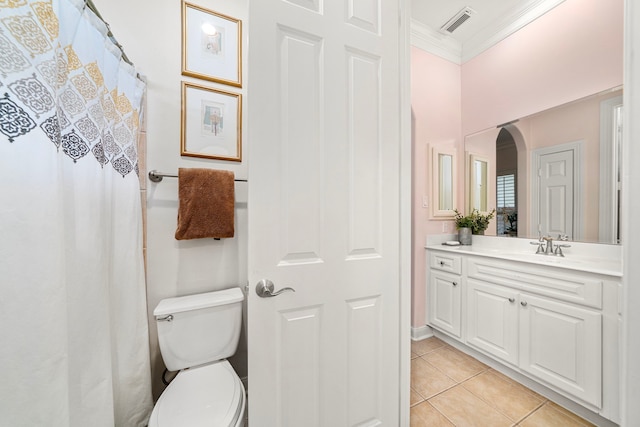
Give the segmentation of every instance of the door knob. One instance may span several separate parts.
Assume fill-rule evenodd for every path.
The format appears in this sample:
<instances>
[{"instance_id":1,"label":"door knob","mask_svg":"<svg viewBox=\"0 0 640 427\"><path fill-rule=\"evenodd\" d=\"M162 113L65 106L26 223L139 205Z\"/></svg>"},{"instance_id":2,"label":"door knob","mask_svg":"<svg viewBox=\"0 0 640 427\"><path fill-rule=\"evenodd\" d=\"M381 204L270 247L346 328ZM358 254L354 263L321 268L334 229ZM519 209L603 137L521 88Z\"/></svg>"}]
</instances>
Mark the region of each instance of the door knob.
<instances>
[{"instance_id":1,"label":"door knob","mask_svg":"<svg viewBox=\"0 0 640 427\"><path fill-rule=\"evenodd\" d=\"M262 279L257 283L256 287L256 291L257 295L263 298L273 297L278 295L284 292L289 291L295 292L295 289L290 287L286 287L274 292L275 288L273 282L267 279Z\"/></svg>"}]
</instances>

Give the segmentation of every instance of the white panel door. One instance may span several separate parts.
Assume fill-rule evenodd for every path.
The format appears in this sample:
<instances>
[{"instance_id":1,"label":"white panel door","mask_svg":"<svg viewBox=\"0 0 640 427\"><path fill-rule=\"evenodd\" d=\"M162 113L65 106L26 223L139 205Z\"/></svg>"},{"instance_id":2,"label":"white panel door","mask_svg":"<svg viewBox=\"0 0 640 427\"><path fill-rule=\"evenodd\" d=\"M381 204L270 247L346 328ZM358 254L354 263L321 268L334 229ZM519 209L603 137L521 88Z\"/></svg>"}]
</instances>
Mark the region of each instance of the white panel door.
<instances>
[{"instance_id":1,"label":"white panel door","mask_svg":"<svg viewBox=\"0 0 640 427\"><path fill-rule=\"evenodd\" d=\"M561 234L567 234L571 240L574 236L573 222L574 214L574 150L567 150L541 155L539 159L539 176L540 180L539 193L539 215L540 223L539 230L545 235L557 236Z\"/></svg>"},{"instance_id":2,"label":"white panel door","mask_svg":"<svg viewBox=\"0 0 640 427\"><path fill-rule=\"evenodd\" d=\"M399 424L400 321L399 314L400 274L399 243L400 213L399 40L399 0L261 0L250 2L248 116L249 142L249 271L248 320L249 371L249 421L251 426L394 426ZM254 290L258 280L270 279L278 290L287 286L295 289L270 298L260 298Z\"/></svg>"}]
</instances>

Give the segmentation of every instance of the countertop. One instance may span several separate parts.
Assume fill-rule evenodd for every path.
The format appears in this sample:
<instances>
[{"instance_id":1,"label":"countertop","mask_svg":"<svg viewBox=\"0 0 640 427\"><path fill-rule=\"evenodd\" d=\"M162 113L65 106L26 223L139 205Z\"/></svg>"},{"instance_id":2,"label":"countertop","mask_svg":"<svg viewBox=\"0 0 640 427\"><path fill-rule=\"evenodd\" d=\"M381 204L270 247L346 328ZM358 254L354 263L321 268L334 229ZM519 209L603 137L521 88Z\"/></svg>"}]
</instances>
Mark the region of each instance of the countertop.
<instances>
[{"instance_id":1,"label":"countertop","mask_svg":"<svg viewBox=\"0 0 640 427\"><path fill-rule=\"evenodd\" d=\"M452 246L442 244L445 238L435 239L427 239L426 249L493 258L548 266L616 277L622 277L622 257L617 257L616 248L605 248L601 245L591 245L595 247L587 247L583 244L574 245L573 252L570 248L564 249L565 257L550 255L536 254L536 246L530 244L528 240L524 239L525 246L520 242L514 246L513 239L509 239L508 245L500 241L506 238L495 237L485 238L477 244ZM478 241L478 235L473 237ZM604 254L597 254L598 250Z\"/></svg>"}]
</instances>

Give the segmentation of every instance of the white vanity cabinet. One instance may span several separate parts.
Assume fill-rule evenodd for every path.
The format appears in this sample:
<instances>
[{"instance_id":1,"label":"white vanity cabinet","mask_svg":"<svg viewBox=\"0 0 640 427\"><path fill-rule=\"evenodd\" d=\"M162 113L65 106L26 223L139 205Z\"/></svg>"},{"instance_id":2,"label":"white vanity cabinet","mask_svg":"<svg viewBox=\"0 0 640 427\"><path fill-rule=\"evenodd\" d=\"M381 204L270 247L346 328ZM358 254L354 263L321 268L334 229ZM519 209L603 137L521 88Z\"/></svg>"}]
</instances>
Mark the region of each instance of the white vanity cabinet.
<instances>
[{"instance_id":1,"label":"white vanity cabinet","mask_svg":"<svg viewBox=\"0 0 640 427\"><path fill-rule=\"evenodd\" d=\"M519 332L518 324L519 308L518 293L512 289L486 282L473 279L467 279L467 305L466 322L467 326L466 337L467 343L487 353L512 365L518 365L518 342Z\"/></svg>"},{"instance_id":2,"label":"white vanity cabinet","mask_svg":"<svg viewBox=\"0 0 640 427\"><path fill-rule=\"evenodd\" d=\"M428 303L428 312L429 320L432 325L449 334L461 339L461 327L462 323L461 312L462 293L461 260L460 256L443 253L433 253L430 258L430 272L429 279L430 283Z\"/></svg>"},{"instance_id":3,"label":"white vanity cabinet","mask_svg":"<svg viewBox=\"0 0 640 427\"><path fill-rule=\"evenodd\" d=\"M522 370L598 408L602 407L602 315L599 311L528 294L520 294L519 331L519 365Z\"/></svg>"},{"instance_id":4,"label":"white vanity cabinet","mask_svg":"<svg viewBox=\"0 0 640 427\"><path fill-rule=\"evenodd\" d=\"M602 280L588 274L478 257L467 257L467 329L466 340L468 344L499 358L544 381L596 407L601 408L602 348Z\"/></svg>"},{"instance_id":5,"label":"white vanity cabinet","mask_svg":"<svg viewBox=\"0 0 640 427\"><path fill-rule=\"evenodd\" d=\"M618 283L615 277L546 265L508 260L498 257L479 256L459 250L435 250L431 247L428 252L429 278L427 293L430 325L515 371L538 382L548 388L611 420L617 420L618 373L617 346Z\"/></svg>"}]
</instances>

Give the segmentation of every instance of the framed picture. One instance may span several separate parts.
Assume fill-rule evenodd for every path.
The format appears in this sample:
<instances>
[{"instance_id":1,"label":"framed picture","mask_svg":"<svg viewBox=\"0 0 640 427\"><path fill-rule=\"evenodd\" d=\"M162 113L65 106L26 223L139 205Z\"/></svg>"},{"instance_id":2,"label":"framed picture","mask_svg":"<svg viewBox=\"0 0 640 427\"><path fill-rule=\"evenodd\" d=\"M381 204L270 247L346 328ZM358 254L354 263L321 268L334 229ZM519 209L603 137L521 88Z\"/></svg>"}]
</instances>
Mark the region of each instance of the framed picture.
<instances>
[{"instance_id":1,"label":"framed picture","mask_svg":"<svg viewBox=\"0 0 640 427\"><path fill-rule=\"evenodd\" d=\"M242 28L241 21L187 2L183 0L182 17L183 21L182 36L182 74L189 76L238 87L242 86L241 78L242 74L241 66L242 52Z\"/></svg>"},{"instance_id":2,"label":"framed picture","mask_svg":"<svg viewBox=\"0 0 640 427\"><path fill-rule=\"evenodd\" d=\"M242 158L241 153L241 125L242 95L186 82L182 82L181 138L181 155L194 157L236 161L240 162Z\"/></svg>"}]
</instances>

